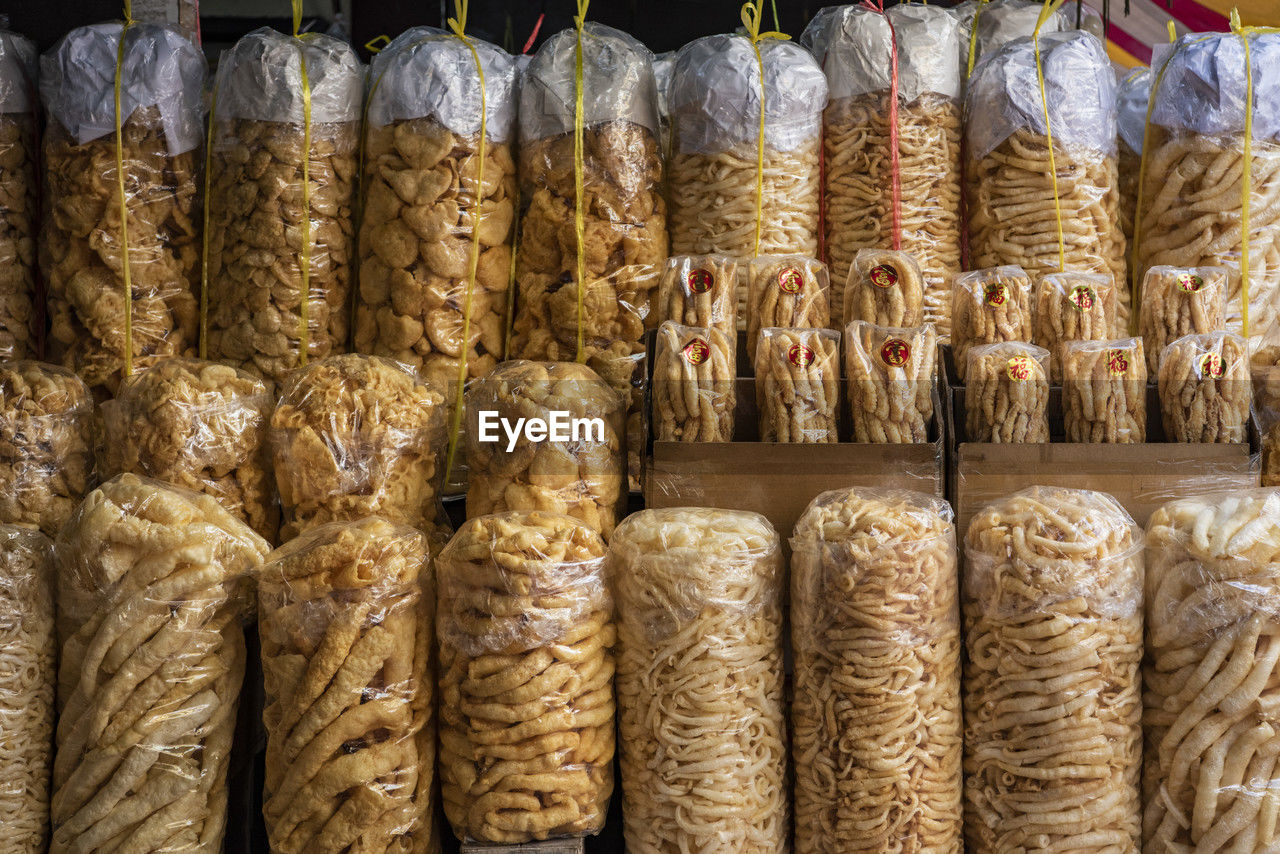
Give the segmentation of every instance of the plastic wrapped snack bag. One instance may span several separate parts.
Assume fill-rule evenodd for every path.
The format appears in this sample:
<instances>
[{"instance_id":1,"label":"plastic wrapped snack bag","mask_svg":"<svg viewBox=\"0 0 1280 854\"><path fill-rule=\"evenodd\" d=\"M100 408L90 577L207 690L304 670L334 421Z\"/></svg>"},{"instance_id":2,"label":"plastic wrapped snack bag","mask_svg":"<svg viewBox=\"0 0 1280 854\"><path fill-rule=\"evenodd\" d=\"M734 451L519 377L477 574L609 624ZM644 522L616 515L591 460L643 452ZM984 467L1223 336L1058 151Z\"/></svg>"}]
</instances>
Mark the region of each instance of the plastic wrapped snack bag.
<instances>
[{"instance_id":1,"label":"plastic wrapped snack bag","mask_svg":"<svg viewBox=\"0 0 1280 854\"><path fill-rule=\"evenodd\" d=\"M824 264L806 256L791 255L787 256L760 256L752 259L746 266L747 319L746 326L748 354L755 354L761 328L780 327L821 329L831 325L830 298L831 290L828 272Z\"/></svg>"},{"instance_id":2,"label":"plastic wrapped snack bag","mask_svg":"<svg viewBox=\"0 0 1280 854\"><path fill-rule=\"evenodd\" d=\"M736 328L738 263L733 257L722 255L676 255L668 258L660 286L655 322L659 325L667 320L690 326L719 328L726 336L734 337Z\"/></svg>"},{"instance_id":3,"label":"plastic wrapped snack bag","mask_svg":"<svg viewBox=\"0 0 1280 854\"><path fill-rule=\"evenodd\" d=\"M1225 330L1225 315L1228 278L1226 269L1218 267L1183 268L1158 265L1146 271L1141 289L1138 328L1147 349L1148 366L1151 373L1156 372L1160 355L1171 342L1189 334L1208 334Z\"/></svg>"},{"instance_id":4,"label":"plastic wrapped snack bag","mask_svg":"<svg viewBox=\"0 0 1280 854\"><path fill-rule=\"evenodd\" d=\"M962 30L961 63L967 78L971 76L973 69L982 57L997 50L1015 39L1031 36L1040 20L1045 5L1038 0L964 0L950 9L959 21ZM1041 27L1041 34L1071 30L1075 24L1062 8L1058 8L1050 14Z\"/></svg>"},{"instance_id":5,"label":"plastic wrapped snack bag","mask_svg":"<svg viewBox=\"0 0 1280 854\"><path fill-rule=\"evenodd\" d=\"M840 366L839 350L840 334L834 330L769 327L761 331L754 359L760 440L766 442L795 443L835 443L839 441L837 417L839 408Z\"/></svg>"},{"instance_id":6,"label":"plastic wrapped snack bag","mask_svg":"<svg viewBox=\"0 0 1280 854\"><path fill-rule=\"evenodd\" d=\"M1065 349L1071 342L1108 339L1115 331L1116 290L1109 275L1082 273L1053 273L1042 276L1035 288L1032 341L1049 351L1051 356L1051 378L1054 383L1061 383Z\"/></svg>"},{"instance_id":7,"label":"plastic wrapped snack bag","mask_svg":"<svg viewBox=\"0 0 1280 854\"><path fill-rule=\"evenodd\" d=\"M876 325L902 327L917 326L924 322L924 279L919 263L912 255L894 250L862 249L856 254L844 287L843 312L845 324L857 321L865 321ZM951 282L948 277L946 294L948 331L950 327Z\"/></svg>"},{"instance_id":8,"label":"plastic wrapped snack bag","mask_svg":"<svg viewBox=\"0 0 1280 854\"><path fill-rule=\"evenodd\" d=\"M937 333L931 324L910 328L883 327L859 321L851 324L845 330L845 372L854 442L893 444L917 444L929 441L934 414L938 371Z\"/></svg>"},{"instance_id":9,"label":"plastic wrapped snack bag","mask_svg":"<svg viewBox=\"0 0 1280 854\"><path fill-rule=\"evenodd\" d=\"M1020 342L1006 342L973 347L968 354L968 377L965 399L967 441L998 443L1046 443L1050 441L1047 410L1050 386L1048 366L1051 355L1043 348Z\"/></svg>"},{"instance_id":10,"label":"plastic wrapped snack bag","mask_svg":"<svg viewBox=\"0 0 1280 854\"><path fill-rule=\"evenodd\" d=\"M655 347L653 380L651 386L653 433L656 441L701 442L731 442L734 432L736 395L734 380L735 351L734 340L716 328L687 327L667 321L658 330Z\"/></svg>"},{"instance_id":11,"label":"plastic wrapped snack bag","mask_svg":"<svg viewBox=\"0 0 1280 854\"><path fill-rule=\"evenodd\" d=\"M1253 391L1246 341L1240 336L1225 332L1186 335L1170 343L1161 354L1158 375L1160 403L1166 439L1173 442L1242 443L1247 441Z\"/></svg>"},{"instance_id":12,"label":"plastic wrapped snack bag","mask_svg":"<svg viewBox=\"0 0 1280 854\"><path fill-rule=\"evenodd\" d=\"M1016 341L1029 342L1033 337L1031 279L1021 267L1005 266L984 270L978 270L962 274L954 281L952 343L956 373L961 381L966 379L969 348L978 345Z\"/></svg>"},{"instance_id":13,"label":"plastic wrapped snack bag","mask_svg":"<svg viewBox=\"0 0 1280 854\"><path fill-rule=\"evenodd\" d=\"M39 180L38 163L39 104L36 87L37 57L35 44L19 34L0 29L0 358L23 359L36 357L43 329L37 329L37 253Z\"/></svg>"},{"instance_id":14,"label":"plastic wrapped snack bag","mask_svg":"<svg viewBox=\"0 0 1280 854\"><path fill-rule=\"evenodd\" d=\"M1073 341L1062 347L1062 404L1066 441L1071 442L1135 444L1146 442L1146 388L1148 373L1141 337L1124 339Z\"/></svg>"}]
</instances>

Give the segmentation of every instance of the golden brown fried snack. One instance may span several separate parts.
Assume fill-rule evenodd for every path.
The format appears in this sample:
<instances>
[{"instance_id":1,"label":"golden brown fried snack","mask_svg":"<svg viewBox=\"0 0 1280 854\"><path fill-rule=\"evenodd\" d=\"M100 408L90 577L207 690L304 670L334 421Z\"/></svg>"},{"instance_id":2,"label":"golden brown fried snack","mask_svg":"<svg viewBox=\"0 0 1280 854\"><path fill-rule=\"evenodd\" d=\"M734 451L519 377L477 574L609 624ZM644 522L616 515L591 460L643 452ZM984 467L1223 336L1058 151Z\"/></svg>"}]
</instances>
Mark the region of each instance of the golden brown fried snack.
<instances>
[{"instance_id":1,"label":"golden brown fried snack","mask_svg":"<svg viewBox=\"0 0 1280 854\"><path fill-rule=\"evenodd\" d=\"M1171 342L1188 334L1207 334L1225 330L1225 307L1228 282L1227 269L1219 267L1185 268L1158 266L1148 270L1143 278L1138 330L1146 345L1149 372L1155 373L1162 353Z\"/></svg>"},{"instance_id":2,"label":"golden brown fried snack","mask_svg":"<svg viewBox=\"0 0 1280 854\"><path fill-rule=\"evenodd\" d=\"M659 288L659 295L655 313L657 325L670 320L683 325L699 327L716 327L729 337L734 337L736 328L738 263L733 257L724 255L674 255L668 259Z\"/></svg>"},{"instance_id":3,"label":"golden brown fried snack","mask_svg":"<svg viewBox=\"0 0 1280 854\"><path fill-rule=\"evenodd\" d=\"M696 508L644 510L625 519L610 542L609 577L617 602L619 648L617 681L626 848L639 854L691 851L716 851L757 854L785 851L790 831L782 652L783 578L778 536L764 517L754 513Z\"/></svg>"},{"instance_id":4,"label":"golden brown fried snack","mask_svg":"<svg viewBox=\"0 0 1280 854\"><path fill-rule=\"evenodd\" d=\"M1266 489L1177 500L1157 510L1148 523L1146 562L1146 663L1143 676L1145 714L1143 849L1262 852L1276 841L1273 817L1280 802L1280 777L1275 770L1280 740L1272 710L1280 699L1280 633L1275 616L1280 612L1280 528L1276 527L1277 495Z\"/></svg>"},{"instance_id":5,"label":"golden brown fried snack","mask_svg":"<svg viewBox=\"0 0 1280 854\"><path fill-rule=\"evenodd\" d=\"M274 401L271 385L251 374L223 365L197 359L165 359L125 380L116 398L101 405L105 432L102 467L106 478L129 471L214 496L226 509L270 542L274 542L280 519L271 469L268 433Z\"/></svg>"},{"instance_id":6,"label":"golden brown fried snack","mask_svg":"<svg viewBox=\"0 0 1280 854\"><path fill-rule=\"evenodd\" d=\"M259 614L266 699L264 718L267 732L264 816L272 850L286 854L324 850L431 851L434 839L432 792L435 766L434 677L431 647L434 601L427 540L421 532L373 516L357 521L316 526L272 553L261 573Z\"/></svg>"},{"instance_id":7,"label":"golden brown fried snack","mask_svg":"<svg viewBox=\"0 0 1280 854\"><path fill-rule=\"evenodd\" d=\"M1147 369L1141 337L1098 341L1076 341L1065 344L1063 372L1063 406L1065 433L1067 442L1135 444L1146 442L1146 395Z\"/></svg>"},{"instance_id":8,"label":"golden brown fried snack","mask_svg":"<svg viewBox=\"0 0 1280 854\"><path fill-rule=\"evenodd\" d=\"M47 850L49 831L50 771L55 723L54 696L57 674L57 642L54 619L54 564L51 543L40 533L13 526L0 525L0 643L4 651L4 667L0 671L0 730L4 738L0 762L0 849L13 854L41 854Z\"/></svg>"},{"instance_id":9,"label":"golden brown fried snack","mask_svg":"<svg viewBox=\"0 0 1280 854\"><path fill-rule=\"evenodd\" d=\"M843 322L866 321L880 326L901 327L915 327L924 322L923 299L923 277L917 260L907 252L876 249L862 249L857 252L845 284Z\"/></svg>"},{"instance_id":10,"label":"golden brown fried snack","mask_svg":"<svg viewBox=\"0 0 1280 854\"><path fill-rule=\"evenodd\" d=\"M614 644L613 603L603 575L605 546L599 535L575 519L537 511L484 516L468 520L438 557L441 714L441 781L446 814L459 839L509 844L598 833L602 829L613 784L614 724Z\"/></svg>"},{"instance_id":11,"label":"golden brown fried snack","mask_svg":"<svg viewBox=\"0 0 1280 854\"><path fill-rule=\"evenodd\" d=\"M244 620L251 605L251 579L260 569L269 546L210 497L125 473L91 493L59 534L58 625L62 645L58 687L59 716L53 778L51 852L94 850L220 850L226 821L227 771L245 665Z\"/></svg>"},{"instance_id":12,"label":"golden brown fried snack","mask_svg":"<svg viewBox=\"0 0 1280 854\"><path fill-rule=\"evenodd\" d=\"M829 277L825 265L813 258L799 255L753 257L748 266L746 322L748 353L754 354L758 345L760 330L769 327L822 329L829 326L831 322Z\"/></svg>"},{"instance_id":13,"label":"golden brown fried snack","mask_svg":"<svg viewBox=\"0 0 1280 854\"><path fill-rule=\"evenodd\" d=\"M1248 441L1248 428L1253 392L1246 340L1226 331L1206 334L1183 336L1167 346L1161 357L1158 379L1161 408L1166 439L1175 442L1242 443Z\"/></svg>"},{"instance_id":14,"label":"golden brown fried snack","mask_svg":"<svg viewBox=\"0 0 1280 854\"><path fill-rule=\"evenodd\" d=\"M1101 274L1064 272L1047 274L1040 279L1035 291L1033 343L1050 351L1050 375L1054 383L1062 383L1062 367L1065 348L1069 342L1087 340L1103 340L1124 333L1114 323L1116 304L1115 287L1109 277Z\"/></svg>"},{"instance_id":15,"label":"golden brown fried snack","mask_svg":"<svg viewBox=\"0 0 1280 854\"><path fill-rule=\"evenodd\" d=\"M836 490L817 496L797 523L792 542L791 630L795 657L795 697L792 708L796 778L795 832L797 853L885 852L899 848L940 852L961 850L961 811L960 630L955 536L950 508L943 500L917 493L876 490Z\"/></svg>"},{"instance_id":16,"label":"golden brown fried snack","mask_svg":"<svg viewBox=\"0 0 1280 854\"><path fill-rule=\"evenodd\" d=\"M271 421L273 468L285 518L280 535L287 541L310 526L332 521L354 521L369 515L379 515L392 522L422 529L430 534L439 517L438 485L444 424L444 395L426 384L411 368L381 357L350 354L323 359L294 372L284 384Z\"/></svg>"},{"instance_id":17,"label":"golden brown fried snack","mask_svg":"<svg viewBox=\"0 0 1280 854\"><path fill-rule=\"evenodd\" d=\"M907 444L928 442L934 412L934 398L937 381L937 335L932 324L911 328L881 327L859 321L849 325L845 332L845 368L854 441L868 443Z\"/></svg>"},{"instance_id":18,"label":"golden brown fried snack","mask_svg":"<svg viewBox=\"0 0 1280 854\"><path fill-rule=\"evenodd\" d=\"M126 168L127 227L131 300L127 306L121 236L121 197L116 171L116 141L112 133L79 146L58 121L51 121L44 136L44 173L46 177L46 213L41 262L46 281L50 327L47 349L48 359L77 371L99 398L113 394L132 366L142 366L161 356L194 355L199 324L196 288L199 279L200 241L199 176L204 154L200 147L172 156L159 109L148 107L135 110L122 124L121 152ZM131 316L131 324L125 324L126 310Z\"/></svg>"},{"instance_id":19,"label":"golden brown fried snack","mask_svg":"<svg viewBox=\"0 0 1280 854\"><path fill-rule=\"evenodd\" d=\"M1139 850L1140 818L1141 697L1138 670L1142 655L1142 533L1120 505L1104 493L1034 486L988 506L973 517L966 536L963 614L967 649L964 704L965 848L969 852L1056 851L1106 852Z\"/></svg>"},{"instance_id":20,"label":"golden brown fried snack","mask_svg":"<svg viewBox=\"0 0 1280 854\"><path fill-rule=\"evenodd\" d=\"M574 517L607 538L626 509L625 400L588 367L574 363L543 363L518 360L504 363L471 386L467 394L467 456L470 466L467 515L471 517L513 510L526 511L538 510ZM483 441L482 423L496 417L513 426L520 419L541 419L551 424L554 418L568 418L561 426L569 440L521 441L508 451L509 439L499 426L490 426L487 433L497 441ZM575 419L599 419L598 434L587 435L596 425L583 426L575 436Z\"/></svg>"},{"instance_id":21,"label":"golden brown fried snack","mask_svg":"<svg viewBox=\"0 0 1280 854\"><path fill-rule=\"evenodd\" d=\"M965 396L967 441L1001 443L1048 443L1049 439L1047 409L1050 385L1048 371L1049 353L1042 348L1019 342L1006 342L975 347L969 350L968 369L969 378Z\"/></svg>"},{"instance_id":22,"label":"golden brown fried snack","mask_svg":"<svg viewBox=\"0 0 1280 854\"><path fill-rule=\"evenodd\" d=\"M835 443L839 441L837 420L840 382L839 333L825 329L798 329L771 327L761 330L755 358L756 393L761 441L785 443Z\"/></svg>"},{"instance_id":23,"label":"golden brown fried snack","mask_svg":"<svg viewBox=\"0 0 1280 854\"><path fill-rule=\"evenodd\" d=\"M94 459L93 400L86 383L68 369L31 361L0 362L0 523L39 529L48 536L54 536L91 487Z\"/></svg>"},{"instance_id":24,"label":"golden brown fried snack","mask_svg":"<svg viewBox=\"0 0 1280 854\"><path fill-rule=\"evenodd\" d=\"M37 331L35 313L38 215L37 206L38 193L36 120L34 114L4 112L0 117L0 359L27 359L37 356Z\"/></svg>"},{"instance_id":25,"label":"golden brown fried snack","mask_svg":"<svg viewBox=\"0 0 1280 854\"><path fill-rule=\"evenodd\" d=\"M957 374L962 381L966 378L968 363L967 351L973 346L1003 342L1030 341L1033 333L1030 278L1019 266L1006 266L965 273L957 276L954 283L952 321L952 343Z\"/></svg>"},{"instance_id":26,"label":"golden brown fried snack","mask_svg":"<svg viewBox=\"0 0 1280 854\"><path fill-rule=\"evenodd\" d=\"M655 347L653 380L651 389L654 439L660 441L701 442L730 442L733 436L736 395L734 383L735 350L733 340L715 328L697 328L666 322L658 330Z\"/></svg>"}]
</instances>

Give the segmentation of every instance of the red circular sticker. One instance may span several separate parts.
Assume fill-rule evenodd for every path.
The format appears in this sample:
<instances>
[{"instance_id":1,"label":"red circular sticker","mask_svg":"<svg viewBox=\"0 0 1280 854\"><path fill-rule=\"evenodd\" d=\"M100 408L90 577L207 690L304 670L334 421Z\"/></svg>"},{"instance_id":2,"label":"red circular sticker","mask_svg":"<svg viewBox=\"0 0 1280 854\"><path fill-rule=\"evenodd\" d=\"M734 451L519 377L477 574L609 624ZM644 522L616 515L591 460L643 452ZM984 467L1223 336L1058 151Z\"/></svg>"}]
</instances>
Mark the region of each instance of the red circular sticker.
<instances>
[{"instance_id":1,"label":"red circular sticker","mask_svg":"<svg viewBox=\"0 0 1280 854\"><path fill-rule=\"evenodd\" d=\"M810 348L800 344L793 344L788 351L788 360L794 365L798 367L805 368L812 364L815 358L815 352Z\"/></svg>"},{"instance_id":2,"label":"red circular sticker","mask_svg":"<svg viewBox=\"0 0 1280 854\"><path fill-rule=\"evenodd\" d=\"M897 284L899 277L898 271L888 264L882 264L872 267L869 273L869 278L872 284L881 288L889 288Z\"/></svg>"},{"instance_id":3,"label":"red circular sticker","mask_svg":"<svg viewBox=\"0 0 1280 854\"><path fill-rule=\"evenodd\" d=\"M987 283L984 287L984 301L989 306L996 307L1004 305L1008 299L1008 287L1003 283L997 282Z\"/></svg>"},{"instance_id":4,"label":"red circular sticker","mask_svg":"<svg viewBox=\"0 0 1280 854\"><path fill-rule=\"evenodd\" d=\"M1203 288L1205 284L1204 278L1200 275L1188 272L1182 272L1177 277L1177 284L1180 290L1187 293L1193 293L1197 292Z\"/></svg>"},{"instance_id":5,"label":"red circular sticker","mask_svg":"<svg viewBox=\"0 0 1280 854\"><path fill-rule=\"evenodd\" d=\"M1006 374L1011 381L1018 382L1022 382L1031 378L1032 374L1032 361L1030 357L1026 356L1016 356L1008 360L1006 367Z\"/></svg>"},{"instance_id":6,"label":"red circular sticker","mask_svg":"<svg viewBox=\"0 0 1280 854\"><path fill-rule=\"evenodd\" d=\"M1092 287L1083 284L1074 286L1068 297L1070 303L1078 310L1082 312L1090 310L1094 305L1096 301L1096 293Z\"/></svg>"},{"instance_id":7,"label":"red circular sticker","mask_svg":"<svg viewBox=\"0 0 1280 854\"><path fill-rule=\"evenodd\" d=\"M1202 377L1215 378L1221 378L1225 372L1225 366L1220 354L1214 353L1205 353L1200 360L1200 372Z\"/></svg>"},{"instance_id":8,"label":"red circular sticker","mask_svg":"<svg viewBox=\"0 0 1280 854\"><path fill-rule=\"evenodd\" d=\"M1130 364L1129 354L1122 350L1116 349L1110 349L1107 354L1107 364L1109 372L1112 376L1122 376L1129 370Z\"/></svg>"},{"instance_id":9,"label":"red circular sticker","mask_svg":"<svg viewBox=\"0 0 1280 854\"><path fill-rule=\"evenodd\" d=\"M690 271L687 276L687 285L690 292L697 294L705 293L711 290L714 285L714 276L711 271L703 268L697 268Z\"/></svg>"},{"instance_id":10,"label":"red circular sticker","mask_svg":"<svg viewBox=\"0 0 1280 854\"><path fill-rule=\"evenodd\" d=\"M783 293L794 294L799 293L802 287L803 281L801 272L797 268L789 267L782 270L778 275L778 287Z\"/></svg>"},{"instance_id":11,"label":"red circular sticker","mask_svg":"<svg viewBox=\"0 0 1280 854\"><path fill-rule=\"evenodd\" d=\"M707 361L711 354L711 349L708 343L702 338L695 338L687 344L682 350L683 358L689 363L693 365L699 365Z\"/></svg>"},{"instance_id":12,"label":"red circular sticker","mask_svg":"<svg viewBox=\"0 0 1280 854\"><path fill-rule=\"evenodd\" d=\"M890 338L885 341L880 349L880 355L883 362L890 367L901 367L910 359L910 345L902 339Z\"/></svg>"}]
</instances>

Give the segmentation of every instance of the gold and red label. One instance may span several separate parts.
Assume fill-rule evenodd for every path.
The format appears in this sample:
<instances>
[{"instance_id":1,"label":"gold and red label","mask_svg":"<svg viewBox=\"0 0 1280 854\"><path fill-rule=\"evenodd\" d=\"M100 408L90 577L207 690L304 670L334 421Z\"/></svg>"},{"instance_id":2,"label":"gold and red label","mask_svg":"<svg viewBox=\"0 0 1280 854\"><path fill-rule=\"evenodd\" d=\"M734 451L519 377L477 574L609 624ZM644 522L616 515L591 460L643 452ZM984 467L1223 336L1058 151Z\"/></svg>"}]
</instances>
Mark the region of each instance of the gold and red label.
<instances>
[{"instance_id":1,"label":"gold and red label","mask_svg":"<svg viewBox=\"0 0 1280 854\"><path fill-rule=\"evenodd\" d=\"M697 268L689 271L686 278L688 290L692 293L697 294L701 294L709 292L714 286L714 276L712 272L704 268Z\"/></svg>"},{"instance_id":2,"label":"gold and red label","mask_svg":"<svg viewBox=\"0 0 1280 854\"><path fill-rule=\"evenodd\" d=\"M871 268L869 272L869 277L870 281L874 286L885 289L895 286L899 280L899 274L897 270L888 264L880 264Z\"/></svg>"},{"instance_id":3,"label":"gold and red label","mask_svg":"<svg viewBox=\"0 0 1280 854\"><path fill-rule=\"evenodd\" d=\"M880 349L881 360L889 367L900 367L906 364L910 357L910 345L904 340L897 338L890 338L883 343Z\"/></svg>"},{"instance_id":4,"label":"gold and red label","mask_svg":"<svg viewBox=\"0 0 1280 854\"><path fill-rule=\"evenodd\" d=\"M707 341L701 338L695 338L686 344L682 350L682 357L691 365L701 365L709 359L711 354L711 348Z\"/></svg>"},{"instance_id":5,"label":"gold and red label","mask_svg":"<svg viewBox=\"0 0 1280 854\"><path fill-rule=\"evenodd\" d=\"M1225 365L1221 355L1217 353L1206 353L1200 357L1199 364L1201 376L1215 379L1224 377L1225 372Z\"/></svg>"},{"instance_id":6,"label":"gold and red label","mask_svg":"<svg viewBox=\"0 0 1280 854\"><path fill-rule=\"evenodd\" d=\"M1189 272L1183 272L1178 275L1176 280L1178 288L1186 293L1195 293L1203 289L1205 282L1204 278L1197 274Z\"/></svg>"},{"instance_id":7,"label":"gold and red label","mask_svg":"<svg viewBox=\"0 0 1280 854\"><path fill-rule=\"evenodd\" d=\"M815 356L814 351L810 348L801 344L794 344L789 348L788 355L788 360L792 365L802 368L806 368L813 363Z\"/></svg>"},{"instance_id":8,"label":"gold and red label","mask_svg":"<svg viewBox=\"0 0 1280 854\"><path fill-rule=\"evenodd\" d=\"M1028 356L1016 356L1009 359L1006 365L1005 372L1009 379L1014 382L1023 382L1028 380L1032 377L1033 371L1033 360Z\"/></svg>"},{"instance_id":9,"label":"gold and red label","mask_svg":"<svg viewBox=\"0 0 1280 854\"><path fill-rule=\"evenodd\" d=\"M1090 310L1096 304L1097 296L1095 290L1089 285L1080 284L1073 287L1068 296L1068 300L1078 311L1083 312Z\"/></svg>"},{"instance_id":10,"label":"gold and red label","mask_svg":"<svg viewBox=\"0 0 1280 854\"><path fill-rule=\"evenodd\" d=\"M803 277L801 272L798 268L792 267L788 267L780 271L777 278L778 287L783 293L792 294L796 294L801 291L803 284Z\"/></svg>"},{"instance_id":11,"label":"gold and red label","mask_svg":"<svg viewBox=\"0 0 1280 854\"><path fill-rule=\"evenodd\" d=\"M984 285L983 294L984 301L987 306L994 307L999 307L1005 305L1008 301L1008 286L1002 282L992 282Z\"/></svg>"},{"instance_id":12,"label":"gold and red label","mask_svg":"<svg viewBox=\"0 0 1280 854\"><path fill-rule=\"evenodd\" d=\"M1116 349L1112 349L1107 352L1106 362L1108 370L1111 376L1116 377L1124 376L1130 370L1130 355L1127 351Z\"/></svg>"}]
</instances>

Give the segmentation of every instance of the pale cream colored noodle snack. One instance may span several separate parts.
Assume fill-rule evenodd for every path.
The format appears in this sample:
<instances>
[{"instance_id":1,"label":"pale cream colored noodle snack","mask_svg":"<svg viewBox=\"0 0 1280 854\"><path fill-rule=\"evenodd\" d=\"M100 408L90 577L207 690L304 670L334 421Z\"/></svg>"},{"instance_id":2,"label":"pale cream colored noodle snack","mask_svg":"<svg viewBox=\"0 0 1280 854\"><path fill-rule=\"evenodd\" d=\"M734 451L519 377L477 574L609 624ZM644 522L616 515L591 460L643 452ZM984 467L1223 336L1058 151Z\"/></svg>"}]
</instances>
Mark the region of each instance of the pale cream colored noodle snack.
<instances>
[{"instance_id":1,"label":"pale cream colored noodle snack","mask_svg":"<svg viewBox=\"0 0 1280 854\"><path fill-rule=\"evenodd\" d=\"M737 308L736 285L739 269L738 263L733 257L724 255L674 255L668 259L659 288L659 297L656 309L656 320L658 324L670 321L690 326L719 328L727 336L733 337L735 333Z\"/></svg>"},{"instance_id":2,"label":"pale cream colored noodle snack","mask_svg":"<svg viewBox=\"0 0 1280 854\"><path fill-rule=\"evenodd\" d=\"M966 533L963 613L967 654L964 687L965 850L971 852L1135 852L1140 840L1141 696L1138 671L1142 655L1142 533L1121 506L1107 494L1053 487L1031 487L988 506L974 516Z\"/></svg>"},{"instance_id":3,"label":"pale cream colored noodle snack","mask_svg":"<svg viewBox=\"0 0 1280 854\"><path fill-rule=\"evenodd\" d=\"M1242 337L1225 332L1183 336L1167 346L1162 354L1158 379L1161 408L1166 439L1175 442L1241 443L1247 441L1253 391L1246 341Z\"/></svg>"},{"instance_id":4,"label":"pale cream colored noodle snack","mask_svg":"<svg viewBox=\"0 0 1280 854\"><path fill-rule=\"evenodd\" d=\"M934 412L934 399L937 380L937 335L932 324L911 328L880 327L864 322L854 322L845 329L845 369L854 442L904 444L928 442Z\"/></svg>"},{"instance_id":5,"label":"pale cream colored noodle snack","mask_svg":"<svg viewBox=\"0 0 1280 854\"><path fill-rule=\"evenodd\" d=\"M1265 852L1277 843L1276 815L1280 804L1280 731L1272 711L1280 700L1280 504L1280 496L1268 489L1177 499L1153 513L1147 528L1146 605L1146 661L1144 669L1144 787L1143 846L1146 851Z\"/></svg>"},{"instance_id":6,"label":"pale cream colored noodle snack","mask_svg":"<svg viewBox=\"0 0 1280 854\"><path fill-rule=\"evenodd\" d=\"M1164 265L1150 268L1143 278L1140 302L1138 331L1146 345L1149 371L1155 373L1160 356L1171 342L1186 335L1215 333L1226 329L1225 311L1228 282L1227 269L1219 267L1181 268Z\"/></svg>"},{"instance_id":7,"label":"pale cream colored noodle snack","mask_svg":"<svg viewBox=\"0 0 1280 854\"><path fill-rule=\"evenodd\" d=\"M909 253L875 249L861 249L856 255L846 283L843 304L844 322L865 321L881 326L902 327L918 326L924 321L923 304L923 277L917 260Z\"/></svg>"},{"instance_id":8,"label":"pale cream colored noodle snack","mask_svg":"<svg viewBox=\"0 0 1280 854\"><path fill-rule=\"evenodd\" d=\"M967 441L999 443L1046 443L1050 441L1047 411L1050 383L1047 367L1049 360L1048 350L1016 341L975 347L969 351L969 380L965 391Z\"/></svg>"},{"instance_id":9,"label":"pale cream colored noodle snack","mask_svg":"<svg viewBox=\"0 0 1280 854\"><path fill-rule=\"evenodd\" d=\"M1109 275L1067 272L1047 274L1041 278L1035 289L1033 342L1049 351L1051 358L1051 378L1054 383L1061 383L1064 349L1070 341L1103 340L1111 337L1115 328L1115 289Z\"/></svg>"},{"instance_id":10,"label":"pale cream colored noodle snack","mask_svg":"<svg viewBox=\"0 0 1280 854\"><path fill-rule=\"evenodd\" d=\"M711 854L775 854L788 850L789 816L782 650L783 578L778 536L764 517L753 513L695 508L645 510L627 518L616 531L610 546L609 577L617 604L619 648L617 681L626 848L634 854L675 854L694 850Z\"/></svg>"},{"instance_id":11,"label":"pale cream colored noodle snack","mask_svg":"<svg viewBox=\"0 0 1280 854\"><path fill-rule=\"evenodd\" d=\"M952 341L956 371L962 382L966 377L969 348L977 345L1016 341L1028 342L1033 338L1031 282L1025 271L1016 265L967 272L956 277L953 290Z\"/></svg>"},{"instance_id":12,"label":"pale cream colored noodle snack","mask_svg":"<svg viewBox=\"0 0 1280 854\"><path fill-rule=\"evenodd\" d=\"M919 493L854 488L823 493L814 500L798 522L791 543L791 630L795 661L795 697L792 706L795 772L795 849L798 854L844 854L908 850L958 854L961 848L962 758L960 707L960 630L955 537L950 506L939 499Z\"/></svg>"},{"instance_id":13,"label":"pale cream colored noodle snack","mask_svg":"<svg viewBox=\"0 0 1280 854\"><path fill-rule=\"evenodd\" d=\"M837 419L839 404L840 367L839 350L840 334L832 330L791 329L771 327L762 330L755 358L756 393L761 441L791 443L834 443L839 441Z\"/></svg>"},{"instance_id":14,"label":"pale cream colored noodle snack","mask_svg":"<svg viewBox=\"0 0 1280 854\"><path fill-rule=\"evenodd\" d=\"M746 325L748 353L754 354L761 329L768 327L810 328L819 329L829 327L831 322L829 277L825 265L810 257L793 255L789 256L763 256L751 259L747 271L747 304Z\"/></svg>"},{"instance_id":15,"label":"pale cream colored noodle snack","mask_svg":"<svg viewBox=\"0 0 1280 854\"><path fill-rule=\"evenodd\" d=\"M718 329L689 327L667 322L659 328L656 341L653 379L651 388L654 439L660 441L703 442L730 442L733 437L736 396L734 384L735 351L732 340Z\"/></svg>"},{"instance_id":16,"label":"pale cream colored noodle snack","mask_svg":"<svg viewBox=\"0 0 1280 854\"><path fill-rule=\"evenodd\" d=\"M480 516L464 524L438 557L441 709L441 781L446 815L459 839L508 845L598 833L603 827L613 783L614 729L614 643L613 602L604 577L605 546L599 535L578 521L565 516L537 511Z\"/></svg>"},{"instance_id":17,"label":"pale cream colored noodle snack","mask_svg":"<svg viewBox=\"0 0 1280 854\"><path fill-rule=\"evenodd\" d=\"M1078 341L1065 344L1064 355L1062 398L1065 433L1067 442L1136 444L1146 442L1146 395L1147 369L1141 338L1096 341Z\"/></svg>"}]
</instances>

